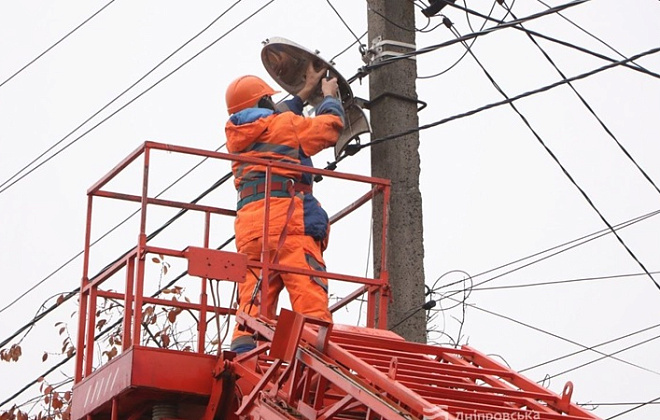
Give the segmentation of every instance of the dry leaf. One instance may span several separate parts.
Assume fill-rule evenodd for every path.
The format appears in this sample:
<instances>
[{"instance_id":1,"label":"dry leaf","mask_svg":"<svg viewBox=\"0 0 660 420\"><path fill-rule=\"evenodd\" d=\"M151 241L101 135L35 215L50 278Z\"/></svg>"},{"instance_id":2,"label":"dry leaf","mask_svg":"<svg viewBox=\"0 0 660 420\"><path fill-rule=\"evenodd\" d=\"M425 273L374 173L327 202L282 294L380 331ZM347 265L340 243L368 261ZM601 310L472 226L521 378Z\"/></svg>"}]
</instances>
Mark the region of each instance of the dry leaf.
<instances>
[{"instance_id":1,"label":"dry leaf","mask_svg":"<svg viewBox=\"0 0 660 420\"><path fill-rule=\"evenodd\" d=\"M178 313L175 312L175 310L171 310L168 314L167 317L169 321L169 322L174 323L176 320L176 316L177 318Z\"/></svg>"},{"instance_id":2,"label":"dry leaf","mask_svg":"<svg viewBox=\"0 0 660 420\"><path fill-rule=\"evenodd\" d=\"M103 326L107 323L107 320L105 319L101 319L99 320L98 321L96 327L99 330L101 330Z\"/></svg>"}]
</instances>

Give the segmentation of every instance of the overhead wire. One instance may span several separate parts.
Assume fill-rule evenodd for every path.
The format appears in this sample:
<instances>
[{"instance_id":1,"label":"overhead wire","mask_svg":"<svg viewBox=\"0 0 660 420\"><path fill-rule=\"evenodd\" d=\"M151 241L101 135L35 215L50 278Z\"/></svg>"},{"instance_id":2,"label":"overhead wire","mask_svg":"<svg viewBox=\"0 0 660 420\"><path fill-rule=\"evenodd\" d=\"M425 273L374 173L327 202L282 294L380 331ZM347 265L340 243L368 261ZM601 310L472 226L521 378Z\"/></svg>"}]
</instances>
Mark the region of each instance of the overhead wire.
<instances>
[{"instance_id":1,"label":"overhead wire","mask_svg":"<svg viewBox=\"0 0 660 420\"><path fill-rule=\"evenodd\" d=\"M625 414L627 414L645 406L658 403L660 401L660 397L658 397L643 403L641 403L634 407L623 411L613 416L609 417L604 420L611 420L619 417Z\"/></svg>"},{"instance_id":2,"label":"overhead wire","mask_svg":"<svg viewBox=\"0 0 660 420\"><path fill-rule=\"evenodd\" d=\"M581 348L598 354L644 371L660 376L660 372L651 369L617 357L608 355L608 354L591 347L585 345L574 340L570 339L549 331L526 323L509 316L497 313L478 306L476 304L466 303L468 307L476 309L483 312L509 321L527 328L555 338L568 343L572 344ZM451 297L449 299L459 303L459 300Z\"/></svg>"},{"instance_id":3,"label":"overhead wire","mask_svg":"<svg viewBox=\"0 0 660 420\"><path fill-rule=\"evenodd\" d=\"M505 96L505 98L509 99L508 97L497 84L494 80L479 61L474 54L470 49L468 45L464 42L463 43L466 48L477 62L482 69L486 74L489 79L497 89L501 93ZM642 268L647 275L653 280L657 287L658 286L657 284L646 268L641 263L624 244L624 245L629 251L632 255L635 260L642 266ZM523 116L516 109L516 111L523 119L528 127L532 130L539 141L543 144L545 144L543 142L535 132ZM645 343L657 338L660 338L660 336L659 336L652 339L643 341L643 342L637 344L630 347L628 348L633 348L637 346ZM455 34L458 40L461 36L455 28L450 28ZM614 355L604 355L603 357L591 362L590 363L600 360L604 359L603 358L611 357ZM569 177L569 179L573 179L570 176L559 162L557 160L557 163L561 166L564 171ZM606 222L606 223L612 232L616 234L614 230L609 223ZM551 153L551 154L554 158L554 154L549 150L547 151ZM591 204L591 200L588 199L588 197L586 197ZM581 190L577 184L576 187ZM595 209L599 214L600 216L600 212L599 212ZM563 372L559 374L562 374L567 372ZM456 301L458 301L455 299L451 299ZM620 352L618 352L614 354L618 354ZM579 367L584 366L583 364ZM603 218L602 216L601 214L601 218ZM584 365L590 364L588 363ZM623 351L627 349L622 350ZM578 368L573 368L576 369Z\"/></svg>"},{"instance_id":4,"label":"overhead wire","mask_svg":"<svg viewBox=\"0 0 660 420\"><path fill-rule=\"evenodd\" d=\"M429 5L420 0L411 0L407 0L408 2L413 4L414 6L419 8L422 9L429 7ZM419 1L419 5L418 2Z\"/></svg>"},{"instance_id":5,"label":"overhead wire","mask_svg":"<svg viewBox=\"0 0 660 420\"><path fill-rule=\"evenodd\" d=\"M518 371L521 373L564 359L568 358L581 353L630 337L660 327L660 323L659 324L644 328L634 332L612 339L606 341L590 347L584 346L582 350L576 351L524 369ZM609 358L624 351L643 345L660 337L660 336L645 340L613 353L607 354L599 352L603 356L599 358L570 369L555 375L547 375L547 379L549 379L578 369L604 359ZM463 305L464 311L467 304L465 299L455 299L450 296L441 295L440 300L449 299L459 304ZM503 317L526 326L551 335L555 335L546 331L518 321L514 319L494 313L491 314ZM469 288L470 292L477 290L476 287L470 286ZM439 290L435 287L441 276L433 286L433 290ZM470 304L469 306L477 307L474 305ZM565 339L562 337L558 336L558 338Z\"/></svg>"},{"instance_id":6,"label":"overhead wire","mask_svg":"<svg viewBox=\"0 0 660 420\"><path fill-rule=\"evenodd\" d=\"M529 121L515 105L512 101L509 104L517 115L521 118L523 122L528 128L539 143L559 167L564 174L568 179L578 190L590 206L597 214L601 220L612 232L619 242L633 259L648 276L657 289L660 291L660 285L650 273L646 267L618 233L597 207L585 190L581 187L556 155L533 127ZM469 47L467 43L463 42L464 46L469 50L470 54L489 80L500 94L507 100L511 99L498 84ZM453 31L458 39L462 37L456 28L452 25L449 29ZM568 84L570 82L565 76L562 80Z\"/></svg>"},{"instance_id":7,"label":"overhead wire","mask_svg":"<svg viewBox=\"0 0 660 420\"><path fill-rule=\"evenodd\" d=\"M590 347L589 349L584 349L561 356L542 363L537 364L533 366L519 370L518 372L521 373L561 360L580 354L589 350L619 341L623 339L631 337L638 334L652 330L660 326L660 324L656 324L656 325L644 328L634 332L612 339L606 341ZM556 374L552 375L546 374L543 380L548 380L556 377L576 370L607 358L621 353L628 350L638 347L659 338L660 336L655 336L609 354L579 365Z\"/></svg>"},{"instance_id":8,"label":"overhead wire","mask_svg":"<svg viewBox=\"0 0 660 420\"><path fill-rule=\"evenodd\" d=\"M262 11L276 0L271 0L256 10L206 46L150 86L139 94L127 102L57 151L21 175L20 174L76 132L97 115L99 114L159 67L172 56L199 36L229 11L243 0L237 0L209 25L177 49L150 71L135 82L110 102L105 105L68 134L45 151L0 185L0 194L1 194L67 149L81 139L150 91L165 80L205 52L235 30Z\"/></svg>"},{"instance_id":9,"label":"overhead wire","mask_svg":"<svg viewBox=\"0 0 660 420\"><path fill-rule=\"evenodd\" d=\"M593 70L552 83L548 85L513 96L507 99L488 104L468 111L438 120L434 122L412 128L396 133L378 138L368 142L353 146L355 152L367 147L387 141L394 140L412 133L422 131L428 129L450 122L477 114L484 111L504 105L512 103L518 100L548 91L572 81L580 80L640 58L656 54L660 51L660 47L656 47L623 60L617 61L600 67ZM348 154L343 154L332 164L335 164L346 158Z\"/></svg>"},{"instance_id":10,"label":"overhead wire","mask_svg":"<svg viewBox=\"0 0 660 420\"><path fill-rule=\"evenodd\" d=\"M563 40L558 39L550 36L524 27L520 24L511 27L514 29L557 44L592 56L612 63L617 62L617 59L599 53ZM471 9L466 8L454 3L448 3L449 6L481 18L501 25L506 23L505 21L488 16ZM633 61L622 63L621 66L650 76L656 78L660 78L660 74L647 69L634 62L634 59ZM625 59L628 57L614 50L618 55ZM595 38L602 42L599 38Z\"/></svg>"},{"instance_id":11,"label":"overhead wire","mask_svg":"<svg viewBox=\"0 0 660 420\"><path fill-rule=\"evenodd\" d=\"M0 348L6 345L14 338L22 333L26 329L31 327L50 313L60 305L74 296L80 291L79 287L66 294L61 302L48 308L14 333L0 343ZM204 162L208 158L204 158L194 166L182 175L173 183L160 192L156 197L160 196ZM168 226L177 218L188 210L183 209L179 213L155 231L148 236L148 240L164 230ZM30 289L30 291L35 288L71 262L85 251L82 251ZM196 202L213 189L225 182L232 175L231 172L221 178L221 181L217 182L201 196L192 201ZM99 238L91 245L95 244L139 212L140 211L136 211L118 225L114 227ZM187 274L187 270L178 276L161 289L160 291L170 287ZM29 388L35 382L33 382L21 390L21 391L8 399L0 403L0 407L20 394ZM223 243L218 249L222 249L236 238L232 236ZM119 324L115 323L114 325L100 333L94 338L97 339L110 330L110 329ZM28 291L15 301L0 310L0 313L20 300ZM50 370L41 376L45 376L61 365L59 365ZM336 55L336 57L344 53L348 48L346 48ZM62 362L63 364L70 359L73 355ZM224 146L224 144L215 150L217 151ZM116 261L122 258L121 257L115 260ZM111 262L108 266L113 265Z\"/></svg>"},{"instance_id":12,"label":"overhead wire","mask_svg":"<svg viewBox=\"0 0 660 420\"><path fill-rule=\"evenodd\" d=\"M85 253L83 249L76 254L45 277L30 287L10 302L0 309L0 314L13 306L60 271ZM177 184L196 169L209 158L204 158L185 172L156 195L155 198L159 198L170 189ZM140 212L140 210L138 209L90 243L90 247L94 246L113 232L123 225ZM224 144L214 150L219 151L224 145Z\"/></svg>"},{"instance_id":13,"label":"overhead wire","mask_svg":"<svg viewBox=\"0 0 660 420\"><path fill-rule=\"evenodd\" d=\"M76 354L76 349L73 352L65 357L54 366L50 368L38 377L23 387L14 394L0 403L0 407L13 400L39 381L39 378L44 378L73 358ZM186 275L187 275L187 271L185 271L152 294L152 297L156 297L164 290L169 288ZM101 338L108 333L121 324L122 318L109 325L104 329L95 335L94 339L97 340ZM230 243L230 241L226 241L217 249L221 249Z\"/></svg>"},{"instance_id":14,"label":"overhead wire","mask_svg":"<svg viewBox=\"0 0 660 420\"><path fill-rule=\"evenodd\" d=\"M651 405L660 404L660 401L650 402L652 403L646 402L599 402L579 403L575 403L579 405L600 406L619 406L636 405L640 404Z\"/></svg>"},{"instance_id":15,"label":"overhead wire","mask_svg":"<svg viewBox=\"0 0 660 420\"><path fill-rule=\"evenodd\" d=\"M344 49L334 56L329 60L332 63L337 58L342 55L349 50L352 46L356 44L360 44L361 40L368 34L368 31L365 31L358 39L350 44Z\"/></svg>"},{"instance_id":16,"label":"overhead wire","mask_svg":"<svg viewBox=\"0 0 660 420\"><path fill-rule=\"evenodd\" d=\"M574 371L605 359L609 357L613 356L638 347L658 339L660 338L660 334L655 336L636 343L624 348L592 360L588 362L583 363L577 366L567 369L555 374L547 376L548 380Z\"/></svg>"},{"instance_id":17,"label":"overhead wire","mask_svg":"<svg viewBox=\"0 0 660 420\"><path fill-rule=\"evenodd\" d=\"M64 268L74 261L84 253L83 249L52 272L20 295L7 305L0 309L1 313L13 306L30 293ZM38 321L39 321L58 306L54 305L45 312L35 318L8 338L0 342L0 348L9 343L14 338ZM184 173L176 180L155 196L157 198L163 194L201 165L208 158L204 158ZM134 212L90 244L91 247L106 237L137 214L139 213L139 209ZM65 301L69 299L79 291L79 288L67 293L64 297ZM346 52L354 43L337 54L335 58ZM216 151L220 150L226 144L222 144ZM229 172L225 177L232 175ZM165 227L163 226L161 230Z\"/></svg>"},{"instance_id":18,"label":"overhead wire","mask_svg":"<svg viewBox=\"0 0 660 420\"><path fill-rule=\"evenodd\" d=\"M622 58L626 58L626 56L620 52L611 45L592 33L588 31L576 23L572 20L565 16L561 12L557 12L557 15L574 26L575 27L592 38L596 40L618 55ZM536 0L548 8L552 7L541 0ZM633 62L631 63L642 69L645 68L637 63Z\"/></svg>"},{"instance_id":19,"label":"overhead wire","mask_svg":"<svg viewBox=\"0 0 660 420\"><path fill-rule=\"evenodd\" d=\"M68 144L62 149L16 180L8 186L0 189L0 194L33 171L48 161L122 110L170 76L214 45L230 33L242 25L276 0L271 0L242 20L218 38L169 73L154 84L81 135ZM172 53L155 68L150 71L109 103L78 127L82 127L83 125L142 80L170 57L205 31L214 23L242 0L238 0L227 9L209 25ZM0 343L0 349L14 338L43 318L54 310L59 305L54 305L37 316ZM61 266L40 282L31 289L32 290L52 276L81 255L81 252ZM77 294L78 288L64 295L64 301L68 300ZM17 302L30 291L20 296L11 303L0 310L2 312ZM50 150L67 138L71 134L77 130L76 127L71 133L61 140L54 146Z\"/></svg>"},{"instance_id":20,"label":"overhead wire","mask_svg":"<svg viewBox=\"0 0 660 420\"><path fill-rule=\"evenodd\" d=\"M339 19L355 39L357 43L358 43L362 42L360 41L361 37L358 37L352 29L347 23L331 2L330 0L326 0L326 1L331 8ZM361 53L363 49L363 44L360 44Z\"/></svg>"},{"instance_id":21,"label":"overhead wire","mask_svg":"<svg viewBox=\"0 0 660 420\"><path fill-rule=\"evenodd\" d=\"M606 228L589 234L535 253L501 265L477 274L473 276L474 278L486 275L493 272L533 258L540 257L533 261L517 267L475 284L475 288L509 274L555 256L572 249L607 235L612 232ZM660 214L660 210L645 214L615 225L615 229L623 229L643 221ZM443 287L451 286L461 282L449 283ZM543 255L551 252L551 254ZM641 274L646 276L646 273Z\"/></svg>"},{"instance_id":22,"label":"overhead wire","mask_svg":"<svg viewBox=\"0 0 660 420\"><path fill-rule=\"evenodd\" d=\"M86 19L71 30L65 35L31 60L10 76L7 79L0 83L0 88L6 84L11 80L53 49L91 20L103 11L116 0L111 0L103 6Z\"/></svg>"},{"instance_id":23,"label":"overhead wire","mask_svg":"<svg viewBox=\"0 0 660 420\"><path fill-rule=\"evenodd\" d=\"M0 407L13 400L27 390L31 386L38 382L39 378L44 378L48 375L53 372L59 367L63 365L74 357L76 353L75 349L72 354L66 356L56 365L50 368L36 379L27 384L14 394L0 403ZM151 295L151 297L157 297L162 291L171 287L188 274L188 271L186 270L173 279L164 286ZM124 320L120 319L109 325L102 331L95 335L94 340L98 340L118 326ZM233 241L234 237L231 237L215 249L221 250Z\"/></svg>"},{"instance_id":24,"label":"overhead wire","mask_svg":"<svg viewBox=\"0 0 660 420\"><path fill-rule=\"evenodd\" d=\"M601 357L552 375L546 375L544 381L554 378L592 364L602 360L610 358L644 370L653 373L660 375L660 373L630 362L621 359L614 356L626 351L643 345L660 338L660 335L655 336L641 341L624 348L611 353L605 353L595 350L596 348L622 340L651 330L660 327L660 323L655 325L643 328L634 332L590 346L584 346L574 341L542 329L535 327L512 318L491 311L485 310L473 304L467 304L464 300L454 299L450 297L451 300L463 305L464 313L466 306L470 306L496 316L501 317L535 330L572 343L583 347L582 349L524 369L518 370L521 373L561 360L580 354L587 351L594 351L602 355Z\"/></svg>"},{"instance_id":25,"label":"overhead wire","mask_svg":"<svg viewBox=\"0 0 660 420\"><path fill-rule=\"evenodd\" d=\"M326 0L329 6L330 6L342 23L356 40L329 60L332 63L337 58L343 54L350 49L353 45L358 44L359 46L360 55L364 55L365 51L365 46L361 40L369 33L366 30L362 35L358 37L352 29L343 18L333 5L330 0Z\"/></svg>"},{"instance_id":26,"label":"overhead wire","mask_svg":"<svg viewBox=\"0 0 660 420\"><path fill-rule=\"evenodd\" d=\"M48 308L36 316L30 321L18 329L11 335L0 342L0 349L16 337L38 322L62 304L78 294L80 287L78 287L63 295L61 301ZM147 242L157 236L169 226L185 214L189 209L182 209L162 225L147 235ZM224 183L231 178L232 173L230 171L190 202L193 204L198 202ZM131 251L128 250L105 267L107 268L120 260ZM99 276L105 269L105 268L92 277L90 281Z\"/></svg>"},{"instance_id":27,"label":"overhead wire","mask_svg":"<svg viewBox=\"0 0 660 420\"><path fill-rule=\"evenodd\" d=\"M634 332L623 335L600 343L595 345L591 346L591 348L596 348L604 346L633 336L660 327L660 324L656 324L651 326L643 328ZM520 373L523 373L549 364L558 361L580 354L589 350L590 349L584 349L561 356L549 360L517 371Z\"/></svg>"},{"instance_id":28,"label":"overhead wire","mask_svg":"<svg viewBox=\"0 0 660 420\"><path fill-rule=\"evenodd\" d=\"M660 189L645 170L640 165L619 140L617 137L604 122L572 83L568 82L567 84L579 99L593 117L597 120L600 125L609 136L617 145L624 154L633 164L644 177L660 195ZM531 34L527 33L527 35L530 40L540 51L546 59L558 73L562 79L566 80L566 75L562 72L554 61L547 52L538 43ZM518 19L503 0L502 5L511 15L514 19Z\"/></svg>"},{"instance_id":29,"label":"overhead wire","mask_svg":"<svg viewBox=\"0 0 660 420\"><path fill-rule=\"evenodd\" d=\"M370 7L371 6L366 6L368 7L368 11L373 13L377 15L387 22L396 27L404 31L409 32L423 32L426 27L430 24L430 18L427 23L427 24L424 28L420 29L416 28L411 29L396 22L395 22L377 10Z\"/></svg>"},{"instance_id":30,"label":"overhead wire","mask_svg":"<svg viewBox=\"0 0 660 420\"><path fill-rule=\"evenodd\" d=\"M366 66L365 70L369 70L388 65L397 61L407 59L415 56L432 52L445 47L473 39L477 37L487 35L503 29L509 28L521 23L533 20L550 15L558 11L568 9L592 0L574 0L570 2L545 11L530 15L523 18L503 23L499 25L486 29L482 31L466 35L460 38L424 47L408 53L403 53L396 56L387 58L370 64Z\"/></svg>"},{"instance_id":31,"label":"overhead wire","mask_svg":"<svg viewBox=\"0 0 660 420\"><path fill-rule=\"evenodd\" d=\"M629 274L624 274L583 278L563 280L521 284L513 285L482 287L474 287L471 291L488 291L495 290L516 289L533 287L555 285L592 281L618 279L630 277L642 276L646 276L646 273L631 273ZM652 271L651 274L660 274L660 271Z\"/></svg>"},{"instance_id":32,"label":"overhead wire","mask_svg":"<svg viewBox=\"0 0 660 420\"><path fill-rule=\"evenodd\" d=\"M30 382L22 387L9 397L4 400L0 403L0 407L4 406L4 405L13 400L27 390L32 386L38 383L41 378L45 377L59 368L64 365L75 356L75 350L72 356L67 356L56 364L50 368L46 370L43 374L36 378L31 380Z\"/></svg>"},{"instance_id":33,"label":"overhead wire","mask_svg":"<svg viewBox=\"0 0 660 420\"><path fill-rule=\"evenodd\" d=\"M552 247L525 257L501 265L474 275L473 279L528 260L535 259L486 279L473 285L471 290L484 290L479 287L485 284L548 259L602 237L612 232L606 228L567 242ZM660 214L660 209L621 223L614 227L619 230L626 228ZM463 292L461 290L445 292L444 298L452 297ZM449 287L460 283L463 281L458 281L439 286L439 288ZM433 286L435 290L435 284L441 279L437 279ZM646 276L646 272L639 275Z\"/></svg>"},{"instance_id":34,"label":"overhead wire","mask_svg":"<svg viewBox=\"0 0 660 420\"><path fill-rule=\"evenodd\" d=\"M85 252L82 250L72 257L34 285L17 297L11 302L0 309L0 314L17 303L28 294L67 266L81 256ZM158 198L167 191L207 160L207 158L202 159L202 160L187 171L171 184L154 197ZM91 243L91 247L96 244L129 220L137 214L140 210L137 210ZM356 44L354 42L334 56L331 61L335 59L346 52L352 46ZM365 36L367 33L366 31L358 40ZM216 151L220 150L225 144L216 149Z\"/></svg>"},{"instance_id":35,"label":"overhead wire","mask_svg":"<svg viewBox=\"0 0 660 420\"><path fill-rule=\"evenodd\" d=\"M466 50L454 63L447 68L437 73L431 75L425 76L417 76L417 79L429 79L441 76L449 71L459 64L467 55L468 51ZM493 0L493 4L488 15L489 16L494 12L497 2ZM476 32L472 27L469 19L469 15L466 11L467 20L468 24L472 32ZM478 31L482 31L485 27L487 20L488 19L484 19L484 21ZM478 38L471 39L470 48L473 47ZM436 27L444 24L444 18L442 23L438 24ZM468 1L464 0L464 5L465 3L467 9L467 2Z\"/></svg>"}]
</instances>

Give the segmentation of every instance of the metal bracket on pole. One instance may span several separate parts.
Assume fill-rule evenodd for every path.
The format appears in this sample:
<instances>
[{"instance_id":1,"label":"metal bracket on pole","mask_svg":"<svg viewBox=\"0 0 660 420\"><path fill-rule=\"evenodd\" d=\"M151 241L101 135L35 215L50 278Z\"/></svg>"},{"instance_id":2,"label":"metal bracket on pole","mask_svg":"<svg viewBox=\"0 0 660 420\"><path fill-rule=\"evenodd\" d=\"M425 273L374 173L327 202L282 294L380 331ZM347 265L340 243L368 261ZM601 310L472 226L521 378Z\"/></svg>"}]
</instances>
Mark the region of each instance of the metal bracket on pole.
<instances>
[{"instance_id":1,"label":"metal bracket on pole","mask_svg":"<svg viewBox=\"0 0 660 420\"><path fill-rule=\"evenodd\" d=\"M369 101L364 102L364 103L360 105L364 108L370 109L373 105L386 97L390 97L401 100L421 105L417 108L417 112L418 112L424 109L427 105L427 103L421 100L390 92L384 92L373 99Z\"/></svg>"},{"instance_id":2,"label":"metal bracket on pole","mask_svg":"<svg viewBox=\"0 0 660 420\"><path fill-rule=\"evenodd\" d=\"M383 40L381 35L372 40L371 48L366 51L362 58L366 64L370 64L381 61L389 57L398 57L416 50L416 45L392 40ZM406 57L407 59L416 60L416 56L409 56L411 57ZM394 47L397 51L393 50L387 47Z\"/></svg>"}]
</instances>

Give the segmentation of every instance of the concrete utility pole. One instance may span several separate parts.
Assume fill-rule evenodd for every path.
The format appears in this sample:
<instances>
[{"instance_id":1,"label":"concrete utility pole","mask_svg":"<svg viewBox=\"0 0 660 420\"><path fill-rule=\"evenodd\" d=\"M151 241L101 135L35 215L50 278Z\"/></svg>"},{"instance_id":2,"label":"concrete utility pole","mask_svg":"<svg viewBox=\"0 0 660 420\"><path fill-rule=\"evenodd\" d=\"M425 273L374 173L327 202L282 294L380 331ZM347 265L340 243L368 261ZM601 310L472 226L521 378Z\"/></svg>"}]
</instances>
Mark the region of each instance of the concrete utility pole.
<instances>
[{"instance_id":1,"label":"concrete utility pole","mask_svg":"<svg viewBox=\"0 0 660 420\"><path fill-rule=\"evenodd\" d=\"M418 132L394 140L376 145L371 148L372 176L392 179L392 191L390 205L388 238L389 242L387 258L390 276L391 291L394 300L388 311L388 327L408 340L426 343L426 326L425 311L420 308L425 303L424 286L422 203L419 187L420 164ZM370 92L370 117L374 139L418 126L417 99L415 84L417 72L415 60L405 59L372 70L369 76ZM368 17L369 49L380 39L383 52L409 52L415 49L414 10L413 2L397 0L368 0ZM382 207L374 206L374 237L378 237L382 224ZM376 257L380 255L380 243L375 241L374 249ZM380 265L380 261L374 261L375 271Z\"/></svg>"}]
</instances>

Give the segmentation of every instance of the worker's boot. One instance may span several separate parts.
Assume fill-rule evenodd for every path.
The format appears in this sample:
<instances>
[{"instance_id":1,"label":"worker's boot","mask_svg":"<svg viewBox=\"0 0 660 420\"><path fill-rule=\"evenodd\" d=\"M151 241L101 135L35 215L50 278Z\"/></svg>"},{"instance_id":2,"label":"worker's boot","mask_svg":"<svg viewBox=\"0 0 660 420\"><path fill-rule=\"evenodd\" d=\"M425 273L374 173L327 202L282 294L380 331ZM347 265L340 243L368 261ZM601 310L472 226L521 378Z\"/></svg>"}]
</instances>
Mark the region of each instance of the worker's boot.
<instances>
[{"instance_id":1,"label":"worker's boot","mask_svg":"<svg viewBox=\"0 0 660 420\"><path fill-rule=\"evenodd\" d=\"M230 350L239 354L244 353L256 348L256 343L253 337L248 335L238 337L232 341L230 346Z\"/></svg>"}]
</instances>

